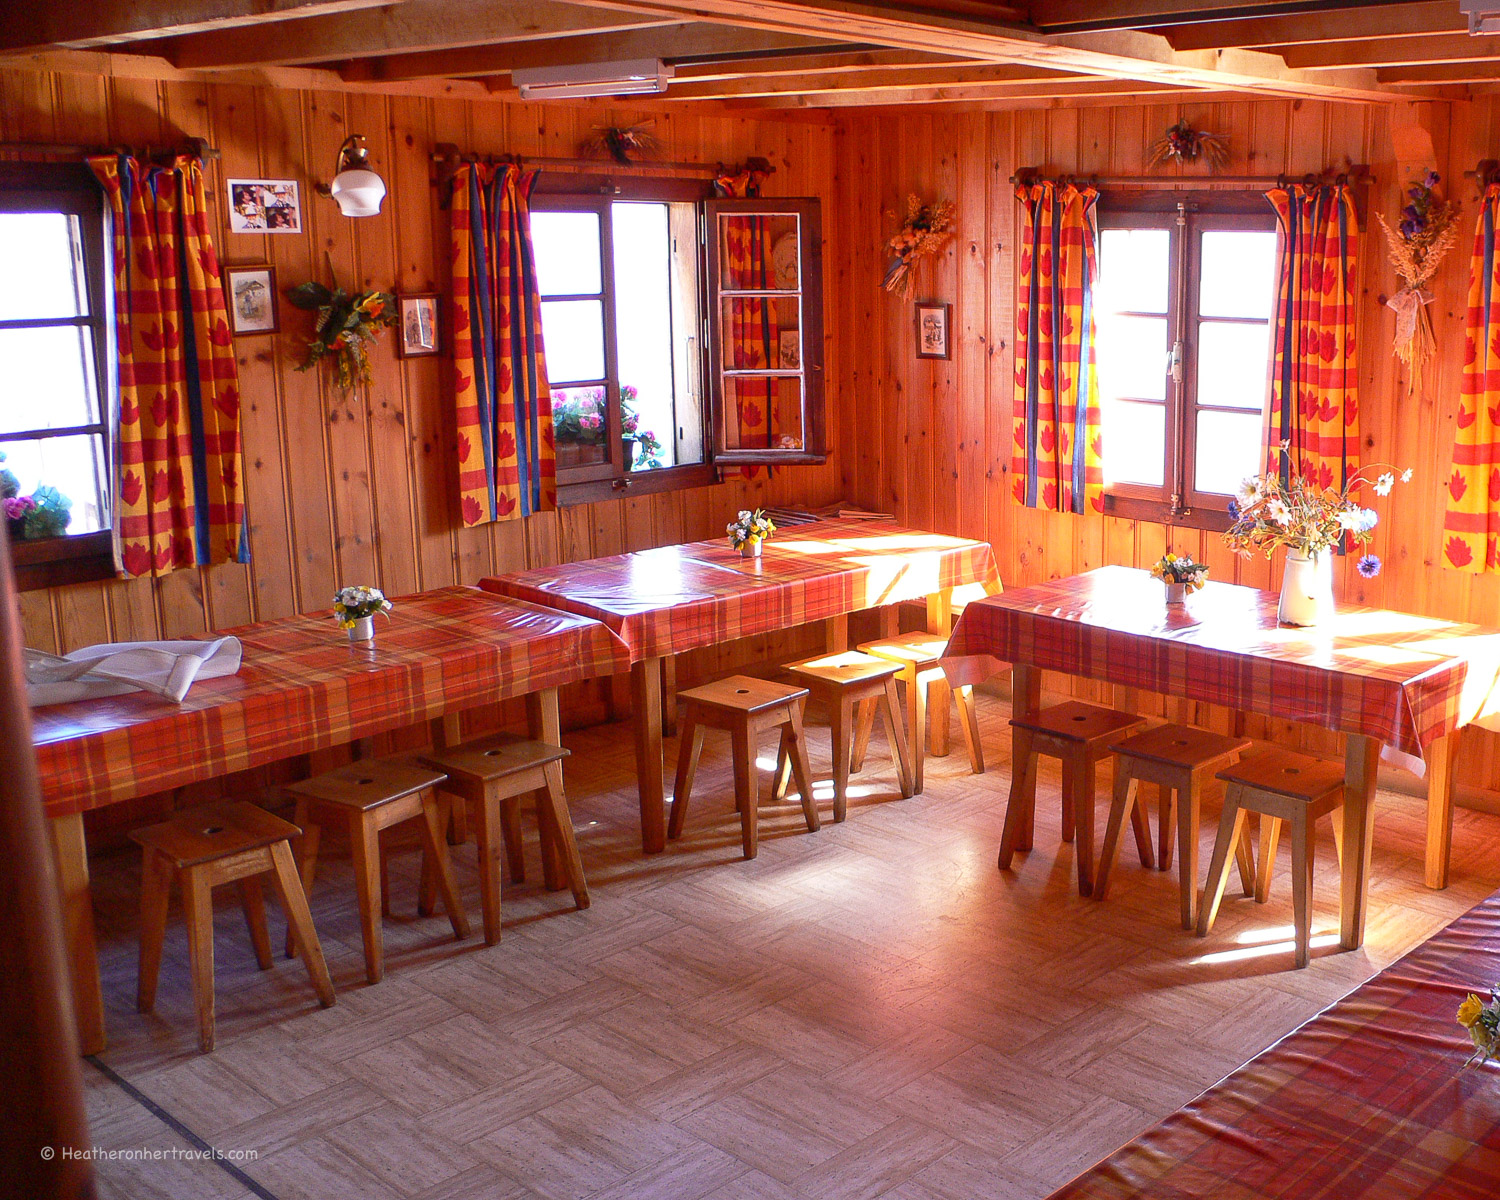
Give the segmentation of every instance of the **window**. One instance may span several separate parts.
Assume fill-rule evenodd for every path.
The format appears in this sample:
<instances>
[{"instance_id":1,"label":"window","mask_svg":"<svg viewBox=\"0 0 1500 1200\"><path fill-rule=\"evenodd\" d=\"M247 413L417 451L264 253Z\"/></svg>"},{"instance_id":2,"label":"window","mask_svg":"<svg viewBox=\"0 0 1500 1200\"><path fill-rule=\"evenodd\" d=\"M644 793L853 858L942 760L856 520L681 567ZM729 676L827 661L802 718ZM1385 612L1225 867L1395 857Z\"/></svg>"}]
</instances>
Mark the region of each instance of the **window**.
<instances>
[{"instance_id":1,"label":"window","mask_svg":"<svg viewBox=\"0 0 1500 1200\"><path fill-rule=\"evenodd\" d=\"M1106 510L1125 516L1215 527L1226 522L1228 500L1243 477L1260 472L1278 244L1274 216L1262 196L1205 196L1197 198L1147 197L1100 212L1100 273L1097 303L1099 340L1097 356L1103 422Z\"/></svg>"},{"instance_id":2,"label":"window","mask_svg":"<svg viewBox=\"0 0 1500 1200\"><path fill-rule=\"evenodd\" d=\"M44 509L67 508L68 519L65 529L42 513L10 521L18 579L24 588L112 576L110 398L112 394L102 195L86 167L8 164L0 172L0 414L0 450L5 456L0 489L13 498L40 500Z\"/></svg>"},{"instance_id":3,"label":"window","mask_svg":"<svg viewBox=\"0 0 1500 1200\"><path fill-rule=\"evenodd\" d=\"M821 311L817 315L817 354L803 353L805 311L821 295L801 284L813 276L801 230L816 229L816 201L755 201L772 214L751 252L757 271L729 276L705 263L704 233L714 205L750 202L707 202L703 183L677 180L595 181L593 187L576 177L543 176L542 184L571 191L537 191L530 210L551 398L559 487L564 502L591 500L627 488L646 491L712 482L715 462L821 462L821 397L814 420L809 418L806 378L821 361ZM753 350L748 335L738 340L746 362L725 360L709 348L718 344L719 321L709 311L719 304L754 308L760 324ZM773 403L733 405L734 387L771 395ZM719 397L728 389L733 419L720 418ZM706 387L710 362L724 367ZM800 210L810 204L815 214L810 224ZM803 432L815 423L816 443ZM728 290L722 299L716 290L721 279Z\"/></svg>"}]
</instances>

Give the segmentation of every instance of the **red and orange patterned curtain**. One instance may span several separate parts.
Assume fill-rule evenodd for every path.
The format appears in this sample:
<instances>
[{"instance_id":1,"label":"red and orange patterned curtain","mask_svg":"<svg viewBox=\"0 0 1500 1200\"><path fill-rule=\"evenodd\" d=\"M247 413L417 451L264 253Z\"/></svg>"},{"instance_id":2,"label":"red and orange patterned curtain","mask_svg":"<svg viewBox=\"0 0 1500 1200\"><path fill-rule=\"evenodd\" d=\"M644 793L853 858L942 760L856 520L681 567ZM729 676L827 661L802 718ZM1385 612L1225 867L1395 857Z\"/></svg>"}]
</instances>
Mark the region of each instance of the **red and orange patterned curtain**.
<instances>
[{"instance_id":1,"label":"red and orange patterned curtain","mask_svg":"<svg viewBox=\"0 0 1500 1200\"><path fill-rule=\"evenodd\" d=\"M127 156L100 156L89 160L112 209L119 402L116 506L120 564L129 575L165 575L183 566L249 560L242 494L239 384L219 266L209 230L201 166L195 158L180 157L170 166L152 166Z\"/></svg>"},{"instance_id":2,"label":"red and orange patterned curtain","mask_svg":"<svg viewBox=\"0 0 1500 1200\"><path fill-rule=\"evenodd\" d=\"M511 164L462 164L452 179L452 290L454 338L454 390L457 420L459 485L462 522L466 526L524 516L556 507L556 491L551 396L546 367L529 207L537 173Z\"/></svg>"},{"instance_id":3,"label":"red and orange patterned curtain","mask_svg":"<svg viewBox=\"0 0 1500 1200\"><path fill-rule=\"evenodd\" d=\"M1358 466L1358 380L1355 332L1359 228L1352 189L1347 186L1294 186L1265 193L1277 214L1281 242L1267 434L1267 471L1286 477L1295 472L1323 487L1340 489ZM1289 460L1281 452L1282 443L1288 443Z\"/></svg>"},{"instance_id":4,"label":"red and orange patterned curtain","mask_svg":"<svg viewBox=\"0 0 1500 1200\"><path fill-rule=\"evenodd\" d=\"M1017 326L1015 356L1013 494L1021 505L1068 512L1102 511L1103 487L1101 425L1095 356L1096 328L1092 299L1098 270L1097 189L1037 181L1015 187L1024 215L1017 289Z\"/></svg>"},{"instance_id":5,"label":"red and orange patterned curtain","mask_svg":"<svg viewBox=\"0 0 1500 1200\"><path fill-rule=\"evenodd\" d=\"M1474 240L1466 313L1466 346L1444 525L1443 560L1448 567L1477 573L1500 570L1500 268L1495 245L1500 213L1500 183L1486 187Z\"/></svg>"}]
</instances>

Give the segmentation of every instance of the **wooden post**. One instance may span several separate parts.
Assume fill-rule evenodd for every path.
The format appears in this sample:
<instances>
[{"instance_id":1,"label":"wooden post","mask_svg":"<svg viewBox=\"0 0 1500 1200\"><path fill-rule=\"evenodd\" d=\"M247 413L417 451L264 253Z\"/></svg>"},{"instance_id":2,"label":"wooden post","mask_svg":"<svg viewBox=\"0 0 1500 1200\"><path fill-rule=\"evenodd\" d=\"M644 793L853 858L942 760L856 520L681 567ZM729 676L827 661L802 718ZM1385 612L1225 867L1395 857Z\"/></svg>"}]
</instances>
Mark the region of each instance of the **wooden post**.
<instances>
[{"instance_id":1,"label":"wooden post","mask_svg":"<svg viewBox=\"0 0 1500 1200\"><path fill-rule=\"evenodd\" d=\"M6 768L0 775L0 860L7 864L8 883L0 892L0 980L0 1076L5 1082L0 1118L5 1149L0 1154L0 1196L92 1198L96 1193L91 1161L62 1153L67 1147L83 1150L91 1145L84 1105L77 1030L64 953L65 942L56 874L43 809L22 670L22 642L8 534L0 534L0 737Z\"/></svg>"}]
</instances>

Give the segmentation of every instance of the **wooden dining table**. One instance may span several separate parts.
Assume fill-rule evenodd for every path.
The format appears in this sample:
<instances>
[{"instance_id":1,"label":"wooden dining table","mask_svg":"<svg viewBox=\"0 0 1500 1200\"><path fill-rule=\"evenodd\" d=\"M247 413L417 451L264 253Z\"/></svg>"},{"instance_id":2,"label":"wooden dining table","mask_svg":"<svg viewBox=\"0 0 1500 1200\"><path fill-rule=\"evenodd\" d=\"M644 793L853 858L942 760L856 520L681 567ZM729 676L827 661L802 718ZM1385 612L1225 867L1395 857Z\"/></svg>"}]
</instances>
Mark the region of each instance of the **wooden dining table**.
<instances>
[{"instance_id":1,"label":"wooden dining table","mask_svg":"<svg viewBox=\"0 0 1500 1200\"><path fill-rule=\"evenodd\" d=\"M783 529L765 543L759 558L745 558L720 539L663 547L486 578L479 586L496 593L597 619L627 643L631 660L632 702L643 846L647 854L664 850L666 837L662 728L663 663L685 651L812 622L825 622L830 650L847 649L847 614L918 600L927 601L929 629L946 635L950 628L953 590L973 584L995 592L1001 583L989 543L907 528L882 520L828 520Z\"/></svg>"},{"instance_id":2,"label":"wooden dining table","mask_svg":"<svg viewBox=\"0 0 1500 1200\"><path fill-rule=\"evenodd\" d=\"M1430 887L1446 887L1452 820L1454 758L1461 730L1477 722L1493 720L1500 704L1500 630L1412 614L1345 605L1328 622L1309 629L1279 625L1276 592L1213 582L1178 606L1167 605L1163 585L1143 570L1111 566L981 599L967 606L950 639L944 664L951 683L977 683L1010 665L1015 713L1033 715L1040 709L1041 673L1050 671L1320 727L1346 735L1344 845L1341 903L1341 945L1352 950L1363 942L1368 897L1374 788L1380 752L1426 775L1428 788L1426 880ZM1013 762L1026 757L1026 731L1013 729ZM1021 809L1013 793L1009 812Z\"/></svg>"},{"instance_id":3,"label":"wooden dining table","mask_svg":"<svg viewBox=\"0 0 1500 1200\"><path fill-rule=\"evenodd\" d=\"M629 669L625 643L598 621L553 609L505 599L473 587L451 587L395 599L388 620L379 620L373 643L352 643L327 614L297 616L219 632L240 639L244 659L237 675L198 681L180 704L141 691L33 709L32 725L44 803L53 831L81 1042L86 1053L98 1053L105 1045L104 1013L96 954L83 814L95 809L427 722L437 745L456 744L461 712L524 695L531 737L555 743L561 738L556 690L562 685Z\"/></svg>"}]
</instances>

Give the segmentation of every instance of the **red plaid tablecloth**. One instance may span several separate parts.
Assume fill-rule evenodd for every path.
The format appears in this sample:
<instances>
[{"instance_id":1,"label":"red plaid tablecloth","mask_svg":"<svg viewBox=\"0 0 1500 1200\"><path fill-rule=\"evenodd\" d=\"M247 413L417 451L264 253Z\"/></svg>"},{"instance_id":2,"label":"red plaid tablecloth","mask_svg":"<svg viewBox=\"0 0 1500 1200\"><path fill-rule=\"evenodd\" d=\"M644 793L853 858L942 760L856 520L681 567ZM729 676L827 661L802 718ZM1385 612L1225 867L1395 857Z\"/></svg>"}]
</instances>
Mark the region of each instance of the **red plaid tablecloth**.
<instances>
[{"instance_id":1,"label":"red plaid tablecloth","mask_svg":"<svg viewBox=\"0 0 1500 1200\"><path fill-rule=\"evenodd\" d=\"M1143 570L1107 567L970 603L954 630L944 664L952 682L978 682L1011 662L1372 737L1417 758L1437 738L1495 713L1500 665L1500 631L1416 615L1344 606L1333 621L1309 630L1278 626L1276 593L1212 582L1180 607L1166 606L1163 586Z\"/></svg>"},{"instance_id":2,"label":"red plaid tablecloth","mask_svg":"<svg viewBox=\"0 0 1500 1200\"><path fill-rule=\"evenodd\" d=\"M930 595L941 590L975 584L998 588L999 576L990 544L904 528L887 522L831 521L783 529L764 545L760 559L744 559L721 539L617 555L484 579L481 588L598 619L626 640L633 660L665 656L698 647Z\"/></svg>"},{"instance_id":3,"label":"red plaid tablecloth","mask_svg":"<svg viewBox=\"0 0 1500 1200\"><path fill-rule=\"evenodd\" d=\"M1500 978L1500 897L1492 897L1155 1127L1058 1191L1051 1198L1190 1200L1491 1200L1500 1193L1500 1064L1460 1069L1471 1046L1454 1013L1468 991L1483 993Z\"/></svg>"},{"instance_id":4,"label":"red plaid tablecloth","mask_svg":"<svg viewBox=\"0 0 1500 1200\"><path fill-rule=\"evenodd\" d=\"M298 616L228 631L243 642L243 664L238 675L197 682L180 705L141 692L35 709L31 721L48 815L65 815L333 746L499 700L629 668L626 646L600 623L550 609L500 599L474 588L454 587L394 600L389 620L378 619L375 645L352 644L329 616Z\"/></svg>"}]
</instances>

